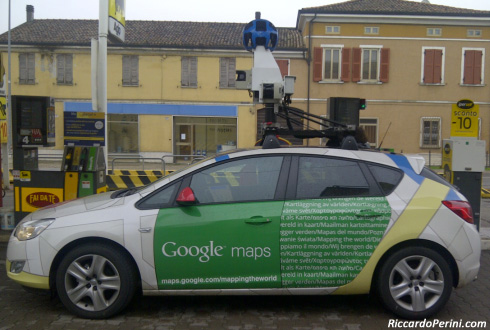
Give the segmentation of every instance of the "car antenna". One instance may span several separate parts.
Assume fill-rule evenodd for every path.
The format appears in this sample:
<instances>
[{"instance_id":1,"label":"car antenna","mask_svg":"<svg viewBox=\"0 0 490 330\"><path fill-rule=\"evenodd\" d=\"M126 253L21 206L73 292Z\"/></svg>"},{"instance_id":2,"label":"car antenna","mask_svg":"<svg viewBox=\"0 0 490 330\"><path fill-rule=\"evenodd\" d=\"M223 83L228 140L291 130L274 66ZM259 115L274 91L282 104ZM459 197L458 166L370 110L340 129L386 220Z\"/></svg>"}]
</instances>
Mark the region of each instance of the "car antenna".
<instances>
[{"instance_id":1,"label":"car antenna","mask_svg":"<svg viewBox=\"0 0 490 330\"><path fill-rule=\"evenodd\" d=\"M392 123L391 120L386 131L380 144L378 148L380 150L386 136L391 126Z\"/></svg>"}]
</instances>

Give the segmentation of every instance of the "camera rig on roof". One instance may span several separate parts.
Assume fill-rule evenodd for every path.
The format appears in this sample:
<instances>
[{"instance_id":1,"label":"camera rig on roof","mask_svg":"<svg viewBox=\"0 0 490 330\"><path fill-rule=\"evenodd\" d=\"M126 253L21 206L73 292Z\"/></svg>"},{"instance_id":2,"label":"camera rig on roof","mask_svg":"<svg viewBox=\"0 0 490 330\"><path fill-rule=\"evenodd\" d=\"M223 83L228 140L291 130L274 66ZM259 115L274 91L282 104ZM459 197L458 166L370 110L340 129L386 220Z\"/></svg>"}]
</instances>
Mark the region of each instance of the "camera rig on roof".
<instances>
[{"instance_id":1,"label":"camera rig on roof","mask_svg":"<svg viewBox=\"0 0 490 330\"><path fill-rule=\"evenodd\" d=\"M266 149L279 147L283 139L279 136L293 136L300 139L321 138L329 138L327 146L334 147L340 147L348 149L359 149L355 136L361 134L359 126L359 110L365 109L366 105L365 99L353 98L329 98L327 105L328 116L324 117L312 114L291 106L291 96L294 92L295 77L286 75L283 79L279 67L272 54L279 40L278 31L272 23L260 18L260 13L256 13L256 19L247 24L243 31L243 46L249 51L253 52L253 66L251 70L237 70L236 88L247 90L252 94L254 104L264 104L265 119L262 125L263 136L256 144ZM304 129L304 120L319 125L319 129ZM287 126L281 127L277 118L283 118Z\"/></svg>"}]
</instances>

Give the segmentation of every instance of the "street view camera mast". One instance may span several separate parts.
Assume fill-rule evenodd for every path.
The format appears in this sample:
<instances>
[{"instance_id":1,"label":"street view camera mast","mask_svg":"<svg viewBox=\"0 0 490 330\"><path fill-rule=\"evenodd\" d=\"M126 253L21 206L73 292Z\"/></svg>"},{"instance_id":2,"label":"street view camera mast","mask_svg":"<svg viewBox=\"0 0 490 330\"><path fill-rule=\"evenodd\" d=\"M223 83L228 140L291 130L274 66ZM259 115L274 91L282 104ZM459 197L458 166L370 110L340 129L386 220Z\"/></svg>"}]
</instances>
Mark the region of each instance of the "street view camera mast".
<instances>
[{"instance_id":1,"label":"street view camera mast","mask_svg":"<svg viewBox=\"0 0 490 330\"><path fill-rule=\"evenodd\" d=\"M265 149L280 147L280 135L291 135L299 139L315 138L328 138L333 141L332 146L338 146L357 149L357 144L353 136L359 126L359 110L365 107L365 100L348 98L330 98L328 103L329 107L329 118L314 115L290 106L291 102L291 96L294 92L295 76L282 77L279 67L272 54L279 41L278 31L272 23L260 18L260 12L256 12L256 19L247 24L243 31L243 46L249 51L253 52L253 69L237 71L236 89L250 90L254 104L264 104L265 120L262 125L263 133L262 139L257 143ZM303 130L303 119L318 124L321 129L315 130ZM281 127L277 120L278 117L285 119L287 127ZM293 124L302 128L294 129ZM341 145L342 141L346 145Z\"/></svg>"}]
</instances>

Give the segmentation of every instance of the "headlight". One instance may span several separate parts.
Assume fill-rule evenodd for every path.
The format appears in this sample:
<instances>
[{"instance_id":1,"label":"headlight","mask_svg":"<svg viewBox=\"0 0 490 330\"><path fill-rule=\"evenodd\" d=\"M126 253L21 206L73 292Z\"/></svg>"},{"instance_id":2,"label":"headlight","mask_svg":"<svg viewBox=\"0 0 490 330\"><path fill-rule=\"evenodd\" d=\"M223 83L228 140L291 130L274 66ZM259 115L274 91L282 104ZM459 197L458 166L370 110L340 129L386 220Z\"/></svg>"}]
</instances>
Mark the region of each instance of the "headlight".
<instances>
[{"instance_id":1,"label":"headlight","mask_svg":"<svg viewBox=\"0 0 490 330\"><path fill-rule=\"evenodd\" d=\"M21 221L18 225L15 231L15 235L19 240L23 241L35 238L45 230L49 225L56 220L52 218L48 218L50 219L45 219L25 221Z\"/></svg>"}]
</instances>

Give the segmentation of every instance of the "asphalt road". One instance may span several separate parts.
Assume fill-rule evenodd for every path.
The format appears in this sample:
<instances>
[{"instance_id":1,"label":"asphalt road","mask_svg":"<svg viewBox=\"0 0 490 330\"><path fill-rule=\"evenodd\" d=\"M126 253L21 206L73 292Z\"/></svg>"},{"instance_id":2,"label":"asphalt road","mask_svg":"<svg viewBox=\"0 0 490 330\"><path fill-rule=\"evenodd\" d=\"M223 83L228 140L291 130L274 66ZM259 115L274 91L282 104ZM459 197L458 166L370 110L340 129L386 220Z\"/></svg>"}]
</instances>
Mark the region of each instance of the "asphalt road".
<instances>
[{"instance_id":1,"label":"asphalt road","mask_svg":"<svg viewBox=\"0 0 490 330\"><path fill-rule=\"evenodd\" d=\"M382 307L375 297L365 296L275 296L214 297L138 297L123 314L108 320L87 320L78 318L68 313L58 299L41 296L25 291L2 271L0 275L0 330L15 329L89 329L93 330L126 329L265 329L335 329L349 330L370 329L388 329L390 320L397 319ZM447 305L432 321L486 321L490 330L490 251L482 251L482 264L479 279L468 286L454 291ZM6 243L0 243L0 267L5 267L5 255Z\"/></svg>"}]
</instances>

